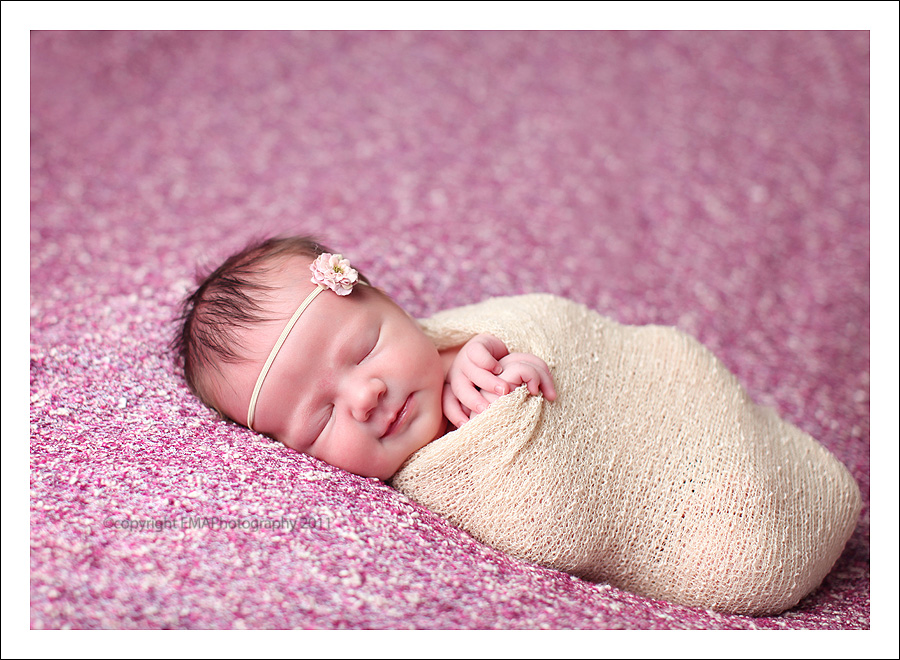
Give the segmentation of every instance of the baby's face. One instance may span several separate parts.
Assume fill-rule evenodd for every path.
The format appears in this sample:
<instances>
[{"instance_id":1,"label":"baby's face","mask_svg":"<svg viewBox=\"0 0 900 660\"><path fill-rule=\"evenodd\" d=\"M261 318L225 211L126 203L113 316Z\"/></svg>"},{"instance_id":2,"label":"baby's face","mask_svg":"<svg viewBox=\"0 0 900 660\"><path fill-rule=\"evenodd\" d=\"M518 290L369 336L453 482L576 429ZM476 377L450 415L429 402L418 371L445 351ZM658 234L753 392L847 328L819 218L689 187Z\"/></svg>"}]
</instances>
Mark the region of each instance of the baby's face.
<instances>
[{"instance_id":1,"label":"baby's face","mask_svg":"<svg viewBox=\"0 0 900 660\"><path fill-rule=\"evenodd\" d=\"M444 433L447 424L442 412L443 368L438 352L413 319L382 293L360 283L349 296L339 296L330 291L322 291L303 312L274 361L259 394L254 421L255 430L272 436L291 448L360 475L388 479L410 455ZM244 339L253 356L249 362L223 366L224 377L218 377L216 402L222 412L238 422L246 423L249 400L261 368L285 324L281 321L249 329ZM288 269L287 278L276 283L274 307L287 319L314 287L309 281L308 263L298 270Z\"/></svg>"}]
</instances>

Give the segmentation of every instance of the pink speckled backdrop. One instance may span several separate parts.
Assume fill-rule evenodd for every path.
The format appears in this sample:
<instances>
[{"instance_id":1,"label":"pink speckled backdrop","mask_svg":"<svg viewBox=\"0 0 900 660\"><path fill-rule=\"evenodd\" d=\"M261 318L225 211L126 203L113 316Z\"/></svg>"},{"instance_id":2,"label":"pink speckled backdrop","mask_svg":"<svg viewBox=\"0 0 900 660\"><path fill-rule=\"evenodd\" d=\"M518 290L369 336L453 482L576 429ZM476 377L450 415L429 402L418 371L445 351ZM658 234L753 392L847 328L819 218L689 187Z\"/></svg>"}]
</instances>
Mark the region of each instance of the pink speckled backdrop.
<instances>
[{"instance_id":1,"label":"pink speckled backdrop","mask_svg":"<svg viewBox=\"0 0 900 660\"><path fill-rule=\"evenodd\" d=\"M31 625L41 628L869 628L869 36L867 32L499 33L33 32L31 47ZM167 350L178 306L199 264L213 265L252 238L296 232L317 234L355 260L369 276L417 316L496 295L543 291L570 297L623 322L673 324L698 336L732 369L753 396L820 440L847 465L863 490L864 514L842 557L821 588L783 616L756 619L695 610L648 599L518 561L485 546L381 483L346 474L219 420L188 393Z\"/></svg>"}]
</instances>

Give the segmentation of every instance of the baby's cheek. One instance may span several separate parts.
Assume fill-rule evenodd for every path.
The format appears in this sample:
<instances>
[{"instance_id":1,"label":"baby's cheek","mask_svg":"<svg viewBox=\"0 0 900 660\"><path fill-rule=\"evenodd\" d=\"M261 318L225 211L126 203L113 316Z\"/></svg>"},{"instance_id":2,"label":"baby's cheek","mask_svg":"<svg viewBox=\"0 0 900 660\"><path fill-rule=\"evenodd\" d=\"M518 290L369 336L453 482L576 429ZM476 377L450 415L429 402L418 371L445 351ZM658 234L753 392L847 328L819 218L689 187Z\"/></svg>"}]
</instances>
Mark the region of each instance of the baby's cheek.
<instances>
[{"instance_id":1,"label":"baby's cheek","mask_svg":"<svg viewBox=\"0 0 900 660\"><path fill-rule=\"evenodd\" d=\"M303 449L296 446L292 443L286 439L276 438L273 438L282 444L289 449L298 453L306 454L309 453L303 450Z\"/></svg>"}]
</instances>

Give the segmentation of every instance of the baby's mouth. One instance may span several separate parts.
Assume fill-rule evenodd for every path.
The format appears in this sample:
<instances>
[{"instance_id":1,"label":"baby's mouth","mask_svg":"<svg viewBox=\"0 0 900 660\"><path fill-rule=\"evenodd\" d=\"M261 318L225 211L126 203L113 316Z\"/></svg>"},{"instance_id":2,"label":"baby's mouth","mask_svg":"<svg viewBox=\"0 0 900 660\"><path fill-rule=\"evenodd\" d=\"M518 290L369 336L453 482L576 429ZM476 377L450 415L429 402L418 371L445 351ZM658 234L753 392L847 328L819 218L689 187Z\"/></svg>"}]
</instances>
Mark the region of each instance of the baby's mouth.
<instances>
[{"instance_id":1,"label":"baby's mouth","mask_svg":"<svg viewBox=\"0 0 900 660\"><path fill-rule=\"evenodd\" d=\"M401 427L408 416L408 414L413 395L411 393L404 402L402 407L400 408L383 434L380 439L385 439L389 437Z\"/></svg>"}]
</instances>

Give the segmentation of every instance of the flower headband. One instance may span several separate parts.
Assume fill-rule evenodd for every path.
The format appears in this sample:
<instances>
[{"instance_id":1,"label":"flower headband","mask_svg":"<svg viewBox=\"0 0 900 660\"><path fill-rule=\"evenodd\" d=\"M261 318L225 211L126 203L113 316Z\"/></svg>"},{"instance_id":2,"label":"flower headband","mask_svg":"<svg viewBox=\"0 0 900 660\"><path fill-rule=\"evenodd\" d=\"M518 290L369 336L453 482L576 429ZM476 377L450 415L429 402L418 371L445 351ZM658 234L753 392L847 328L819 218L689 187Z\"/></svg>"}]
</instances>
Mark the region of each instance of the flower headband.
<instances>
[{"instance_id":1,"label":"flower headband","mask_svg":"<svg viewBox=\"0 0 900 660\"><path fill-rule=\"evenodd\" d=\"M306 298L289 320L270 353L257 379L251 398L248 410L247 427L253 430L253 425L257 400L266 376L280 349L303 312L315 298L318 294L325 290L330 289L339 296L345 296L351 293L355 285L359 282L357 270L351 267L349 261L340 254L322 253L317 258L309 267L313 274L311 280L317 286Z\"/></svg>"}]
</instances>

